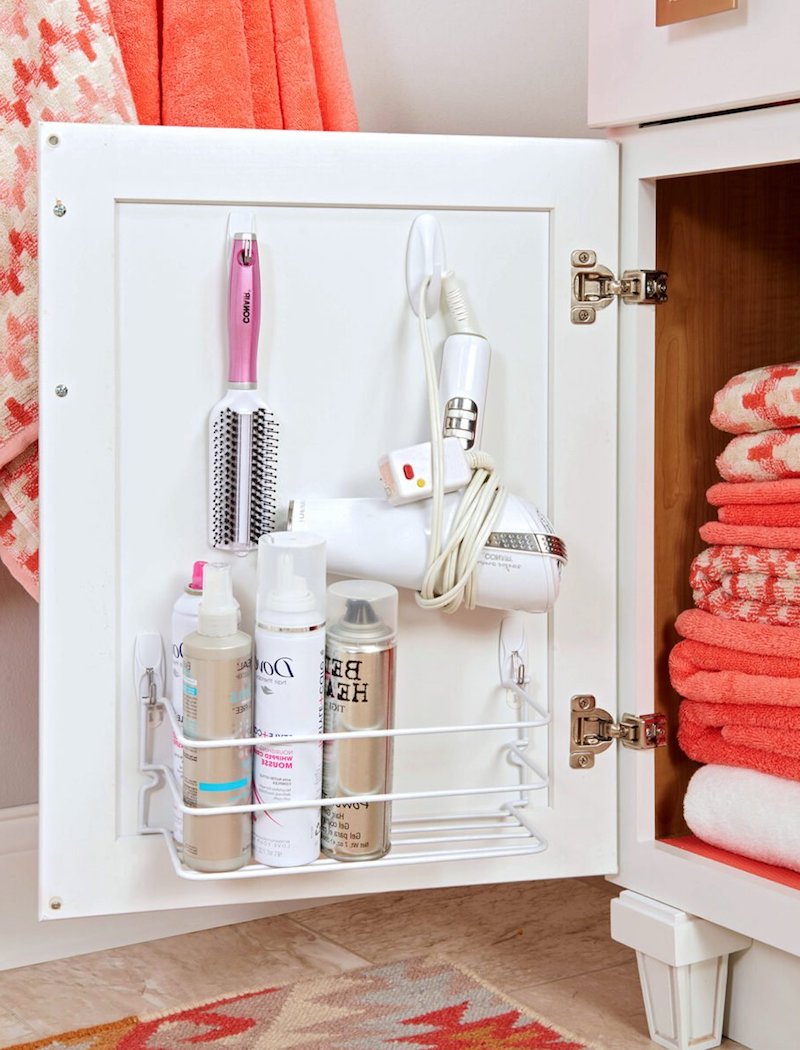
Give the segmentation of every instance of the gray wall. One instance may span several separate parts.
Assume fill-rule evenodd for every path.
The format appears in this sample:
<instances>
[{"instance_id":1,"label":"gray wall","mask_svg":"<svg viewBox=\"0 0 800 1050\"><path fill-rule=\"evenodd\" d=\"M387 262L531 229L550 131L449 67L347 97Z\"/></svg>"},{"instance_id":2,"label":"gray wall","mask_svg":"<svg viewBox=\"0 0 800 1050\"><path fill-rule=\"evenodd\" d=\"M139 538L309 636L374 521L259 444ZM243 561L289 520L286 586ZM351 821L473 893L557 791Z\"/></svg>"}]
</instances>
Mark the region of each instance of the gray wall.
<instances>
[{"instance_id":1,"label":"gray wall","mask_svg":"<svg viewBox=\"0 0 800 1050\"><path fill-rule=\"evenodd\" d=\"M343 41L363 131L578 137L601 134L586 129L587 0L337 0ZM0 565L0 808L37 800L37 607Z\"/></svg>"},{"instance_id":2,"label":"gray wall","mask_svg":"<svg viewBox=\"0 0 800 1050\"><path fill-rule=\"evenodd\" d=\"M362 129L368 131L579 137L602 135L586 128L588 0L337 0L342 35Z\"/></svg>"}]
</instances>

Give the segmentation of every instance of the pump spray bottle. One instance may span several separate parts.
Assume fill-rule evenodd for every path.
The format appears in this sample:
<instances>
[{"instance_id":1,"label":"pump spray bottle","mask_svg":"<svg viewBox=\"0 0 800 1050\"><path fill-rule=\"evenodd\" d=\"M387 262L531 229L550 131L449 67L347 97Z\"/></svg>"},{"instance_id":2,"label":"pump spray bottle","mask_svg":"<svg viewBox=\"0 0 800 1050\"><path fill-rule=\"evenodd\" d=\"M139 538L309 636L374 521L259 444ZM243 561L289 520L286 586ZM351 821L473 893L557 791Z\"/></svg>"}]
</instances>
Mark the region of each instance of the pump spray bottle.
<instances>
[{"instance_id":1,"label":"pump spray bottle","mask_svg":"<svg viewBox=\"0 0 800 1050\"><path fill-rule=\"evenodd\" d=\"M171 659L170 700L178 725L183 733L183 640L197 628L199 606L202 599L203 571L206 561L195 561L193 567L192 577L174 604L171 621ZM173 770L178 784L182 784L183 768L183 746L173 732ZM183 814L177 802L174 808L173 833L176 845L181 849L183 841Z\"/></svg>"},{"instance_id":2,"label":"pump spray bottle","mask_svg":"<svg viewBox=\"0 0 800 1050\"><path fill-rule=\"evenodd\" d=\"M320 808L285 809L271 812L268 803L321 798L322 742L310 742L281 747L279 737L322 733L325 644L326 567L324 539L309 533L274 532L259 539L255 688L255 737L264 737L264 743L254 749L254 801L265 804L265 810L256 812L253 833L254 860L270 866L294 866L312 863L320 853Z\"/></svg>"},{"instance_id":3,"label":"pump spray bottle","mask_svg":"<svg viewBox=\"0 0 800 1050\"><path fill-rule=\"evenodd\" d=\"M246 739L252 735L252 641L249 635L237 629L238 605L233 597L230 565L210 563L205 566L197 630L183 640L183 681L184 737L197 740ZM203 809L249 804L251 799L252 762L250 746L195 749L187 745L184 749L183 793L185 806ZM197 816L186 813L184 819L184 864L198 871L215 872L235 870L250 860L252 819L249 813L212 816Z\"/></svg>"}]
</instances>

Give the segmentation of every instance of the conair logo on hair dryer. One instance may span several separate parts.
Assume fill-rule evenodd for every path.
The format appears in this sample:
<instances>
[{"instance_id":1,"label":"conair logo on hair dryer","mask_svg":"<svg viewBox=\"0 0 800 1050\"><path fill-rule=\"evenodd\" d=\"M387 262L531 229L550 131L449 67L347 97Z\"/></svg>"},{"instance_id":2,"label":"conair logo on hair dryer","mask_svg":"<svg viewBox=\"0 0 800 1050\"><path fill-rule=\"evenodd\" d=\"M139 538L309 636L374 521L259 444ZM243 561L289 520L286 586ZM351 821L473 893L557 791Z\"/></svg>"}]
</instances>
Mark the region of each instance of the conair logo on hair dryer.
<instances>
[{"instance_id":1,"label":"conair logo on hair dryer","mask_svg":"<svg viewBox=\"0 0 800 1050\"><path fill-rule=\"evenodd\" d=\"M244 292L243 300L242 321L243 324L249 324L251 319L251 293L249 290Z\"/></svg>"}]
</instances>

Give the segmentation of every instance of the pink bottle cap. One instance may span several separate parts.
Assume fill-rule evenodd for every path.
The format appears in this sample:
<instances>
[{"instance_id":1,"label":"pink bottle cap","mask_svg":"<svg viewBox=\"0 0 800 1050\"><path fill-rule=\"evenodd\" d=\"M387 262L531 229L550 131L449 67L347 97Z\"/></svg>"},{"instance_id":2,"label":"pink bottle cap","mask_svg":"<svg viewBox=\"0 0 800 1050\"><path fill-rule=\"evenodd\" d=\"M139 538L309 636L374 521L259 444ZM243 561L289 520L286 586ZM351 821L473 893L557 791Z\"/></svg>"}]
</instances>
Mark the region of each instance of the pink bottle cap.
<instances>
[{"instance_id":1,"label":"pink bottle cap","mask_svg":"<svg viewBox=\"0 0 800 1050\"><path fill-rule=\"evenodd\" d=\"M203 570L207 562L202 560L194 562L193 569L191 582L189 586L191 590L202 591L203 587Z\"/></svg>"}]
</instances>

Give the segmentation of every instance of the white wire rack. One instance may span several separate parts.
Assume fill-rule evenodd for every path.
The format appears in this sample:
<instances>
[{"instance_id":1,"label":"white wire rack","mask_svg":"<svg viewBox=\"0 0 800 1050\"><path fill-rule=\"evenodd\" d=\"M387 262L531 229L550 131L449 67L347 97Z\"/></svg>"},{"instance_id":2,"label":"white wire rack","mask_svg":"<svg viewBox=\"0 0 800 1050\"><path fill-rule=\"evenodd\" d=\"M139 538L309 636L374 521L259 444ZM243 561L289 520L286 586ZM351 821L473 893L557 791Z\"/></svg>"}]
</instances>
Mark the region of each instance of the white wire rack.
<instances>
[{"instance_id":1,"label":"white wire rack","mask_svg":"<svg viewBox=\"0 0 800 1050\"><path fill-rule=\"evenodd\" d=\"M294 867L270 867L253 862L233 872L200 873L183 865L171 828L159 826L149 819L154 794L168 792L175 809L207 820L223 814L249 813L264 810L264 803L204 809L188 807L183 803L182 790L169 763L153 760L154 753L169 754L166 737L192 749L263 746L264 738L201 741L184 737L170 701L156 696L151 678L147 697L141 699L140 768L148 779L140 794L139 813L140 833L162 835L177 874L188 880L207 881L301 874L451 861L456 862L481 858L501 858L540 853L547 849L547 842L531 820L530 794L548 788L548 775L527 752L530 732L548 726L551 716L540 709L524 688L524 668L519 660L513 660L513 676L501 683L520 700L515 720L287 736L280 739L280 746L341 739L402 738L476 733L505 734L512 739L498 739L498 753L504 754L515 771L502 783L448 788L269 803L270 812L365 802L393 802L390 852L381 859L344 862L323 857L311 864ZM495 810L469 810L408 817L398 816L396 810L412 800L485 798L497 803Z\"/></svg>"}]
</instances>

